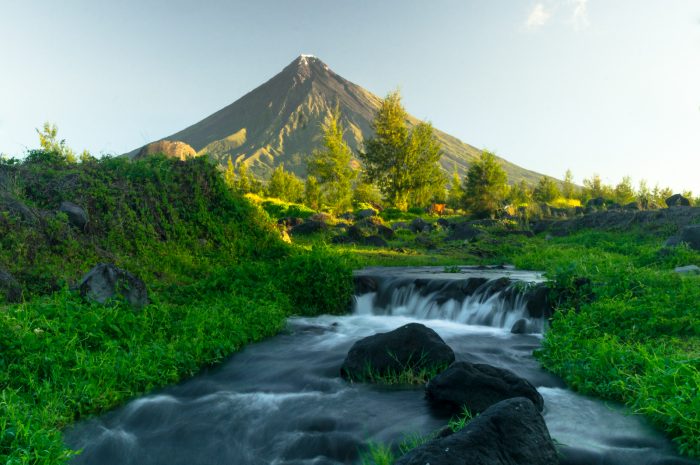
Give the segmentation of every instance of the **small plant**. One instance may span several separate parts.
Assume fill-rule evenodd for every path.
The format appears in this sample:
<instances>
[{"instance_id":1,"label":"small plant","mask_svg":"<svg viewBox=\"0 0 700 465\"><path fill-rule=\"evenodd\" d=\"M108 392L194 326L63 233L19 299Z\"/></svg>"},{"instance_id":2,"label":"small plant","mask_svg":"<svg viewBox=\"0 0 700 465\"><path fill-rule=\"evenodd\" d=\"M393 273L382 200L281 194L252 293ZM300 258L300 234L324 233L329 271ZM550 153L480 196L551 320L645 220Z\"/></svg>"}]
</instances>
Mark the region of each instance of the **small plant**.
<instances>
[{"instance_id":1,"label":"small plant","mask_svg":"<svg viewBox=\"0 0 700 465\"><path fill-rule=\"evenodd\" d=\"M396 459L391 447L385 444L374 442L370 442L368 445L368 450L360 454L361 465L392 465Z\"/></svg>"},{"instance_id":2,"label":"small plant","mask_svg":"<svg viewBox=\"0 0 700 465\"><path fill-rule=\"evenodd\" d=\"M453 433L461 430L468 424L473 420L474 416L469 409L465 406L463 406L462 413L450 419L448 426L452 431Z\"/></svg>"},{"instance_id":3,"label":"small plant","mask_svg":"<svg viewBox=\"0 0 700 465\"><path fill-rule=\"evenodd\" d=\"M461 271L461 267L457 265L448 265L450 266L445 266L443 270L446 273L460 273Z\"/></svg>"}]
</instances>

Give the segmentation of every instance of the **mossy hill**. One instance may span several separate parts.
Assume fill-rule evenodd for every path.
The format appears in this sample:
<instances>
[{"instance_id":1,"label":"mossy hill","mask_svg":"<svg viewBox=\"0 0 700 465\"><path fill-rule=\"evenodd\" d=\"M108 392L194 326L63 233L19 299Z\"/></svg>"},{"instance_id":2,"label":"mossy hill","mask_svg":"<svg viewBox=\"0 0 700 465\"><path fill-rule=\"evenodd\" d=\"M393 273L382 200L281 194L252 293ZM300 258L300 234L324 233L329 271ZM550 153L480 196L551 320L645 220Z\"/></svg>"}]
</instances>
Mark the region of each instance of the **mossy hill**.
<instances>
[{"instance_id":1,"label":"mossy hill","mask_svg":"<svg viewBox=\"0 0 700 465\"><path fill-rule=\"evenodd\" d=\"M256 176L267 178L274 167L284 162L285 168L302 177L306 177L306 159L314 149L320 148L322 139L321 124L334 106L339 105L347 142L354 151L360 149L364 139L372 134L371 123L380 105L381 99L362 87L345 79L334 72L318 58L310 56L300 56L268 81L224 108L196 123L162 139L172 141L181 141L190 145L200 154L207 154L225 167L229 158L235 163L245 162ZM446 133L436 130L435 134L442 147L443 153L440 165L450 174L456 165L459 172L464 175L470 164L480 157L480 150ZM500 158L511 182L527 181L532 185L543 176ZM409 115L408 122L410 126L416 125L420 120ZM136 149L128 154L133 157L141 149Z\"/></svg>"}]
</instances>

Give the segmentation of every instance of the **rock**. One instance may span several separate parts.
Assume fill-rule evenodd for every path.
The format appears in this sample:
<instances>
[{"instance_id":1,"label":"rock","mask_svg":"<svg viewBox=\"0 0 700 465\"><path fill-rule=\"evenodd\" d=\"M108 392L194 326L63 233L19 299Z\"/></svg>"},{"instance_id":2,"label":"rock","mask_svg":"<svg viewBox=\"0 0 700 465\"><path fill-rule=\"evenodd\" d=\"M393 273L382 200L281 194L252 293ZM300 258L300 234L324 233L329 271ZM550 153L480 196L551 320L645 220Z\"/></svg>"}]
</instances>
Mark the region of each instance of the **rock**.
<instances>
[{"instance_id":1,"label":"rock","mask_svg":"<svg viewBox=\"0 0 700 465\"><path fill-rule=\"evenodd\" d=\"M66 214L71 225L81 230L84 230L88 222L88 216L86 211L81 207L71 202L67 201L64 201L60 203L59 212L62 212Z\"/></svg>"},{"instance_id":2,"label":"rock","mask_svg":"<svg viewBox=\"0 0 700 465\"><path fill-rule=\"evenodd\" d=\"M328 224L322 221L310 220L303 223L293 227L290 231L291 235L303 235L315 233L325 231L329 229Z\"/></svg>"},{"instance_id":3,"label":"rock","mask_svg":"<svg viewBox=\"0 0 700 465\"><path fill-rule=\"evenodd\" d=\"M680 245L682 241L681 242L680 236L672 236L665 241L664 246L667 247L676 247Z\"/></svg>"},{"instance_id":4,"label":"rock","mask_svg":"<svg viewBox=\"0 0 700 465\"><path fill-rule=\"evenodd\" d=\"M529 290L526 296L527 303L526 307L529 315L534 318L543 318L541 317L550 318L553 314L553 306L549 298L550 291L549 287L544 284L537 284L534 288Z\"/></svg>"},{"instance_id":5,"label":"rock","mask_svg":"<svg viewBox=\"0 0 700 465\"><path fill-rule=\"evenodd\" d=\"M528 333L527 326L527 320L523 319L518 319L513 325L510 332L513 334L526 334Z\"/></svg>"},{"instance_id":6,"label":"rock","mask_svg":"<svg viewBox=\"0 0 700 465\"><path fill-rule=\"evenodd\" d=\"M378 235L379 235L385 239L389 240L394 239L396 235L393 229L383 225L377 225L376 227L376 231Z\"/></svg>"},{"instance_id":7,"label":"rock","mask_svg":"<svg viewBox=\"0 0 700 465\"><path fill-rule=\"evenodd\" d=\"M468 223L460 223L452 225L451 230L446 240L464 240L471 241L479 237L485 233L480 229L475 227L471 224L467 222Z\"/></svg>"},{"instance_id":8,"label":"rock","mask_svg":"<svg viewBox=\"0 0 700 465\"><path fill-rule=\"evenodd\" d=\"M455 360L454 352L440 337L435 331L421 324L411 323L386 333L379 333L357 341L350 349L341 367L340 372L343 378L355 381L362 381L370 379L372 375L386 375L400 373L408 369L416 373L423 369L437 369L447 366Z\"/></svg>"},{"instance_id":9,"label":"rock","mask_svg":"<svg viewBox=\"0 0 700 465\"><path fill-rule=\"evenodd\" d=\"M320 213L316 213L308 218L309 221L314 221L326 223L332 223L334 219L332 215L322 212L318 212Z\"/></svg>"},{"instance_id":10,"label":"rock","mask_svg":"<svg viewBox=\"0 0 700 465\"><path fill-rule=\"evenodd\" d=\"M668 207L685 206L690 206L690 201L686 198L680 194L675 194L665 200L665 202Z\"/></svg>"},{"instance_id":11,"label":"rock","mask_svg":"<svg viewBox=\"0 0 700 465\"><path fill-rule=\"evenodd\" d=\"M427 234L418 234L414 240L415 244L421 247L428 249L435 249L437 246L437 242Z\"/></svg>"},{"instance_id":12,"label":"rock","mask_svg":"<svg viewBox=\"0 0 700 465\"><path fill-rule=\"evenodd\" d=\"M449 221L447 219L443 218L439 218L436 223L441 227L444 229L446 229L450 227L451 225Z\"/></svg>"},{"instance_id":13,"label":"rock","mask_svg":"<svg viewBox=\"0 0 700 465\"><path fill-rule=\"evenodd\" d=\"M378 288L378 285L375 279L369 276L356 276L354 279L355 295L360 295L372 292L376 292Z\"/></svg>"},{"instance_id":14,"label":"rock","mask_svg":"<svg viewBox=\"0 0 700 465\"><path fill-rule=\"evenodd\" d=\"M331 243L334 244L344 245L345 244L353 244L357 242L352 238L345 235L338 235L331 238Z\"/></svg>"},{"instance_id":15,"label":"rock","mask_svg":"<svg viewBox=\"0 0 700 465\"><path fill-rule=\"evenodd\" d=\"M681 232L680 237L681 242L687 243L690 248L700 251L700 225L691 225L683 228Z\"/></svg>"},{"instance_id":16,"label":"rock","mask_svg":"<svg viewBox=\"0 0 700 465\"><path fill-rule=\"evenodd\" d=\"M347 229L347 233L348 237L354 240L359 241L363 240L367 236L371 235L371 231L367 228L365 228L356 224L351 226Z\"/></svg>"},{"instance_id":17,"label":"rock","mask_svg":"<svg viewBox=\"0 0 700 465\"><path fill-rule=\"evenodd\" d=\"M401 221L400 221L393 223L391 226L394 231L401 229L409 229L410 227L408 223Z\"/></svg>"},{"instance_id":18,"label":"rock","mask_svg":"<svg viewBox=\"0 0 700 465\"><path fill-rule=\"evenodd\" d=\"M589 199L586 203L586 208L589 209L599 209L604 207L605 205L605 201L603 197L596 197L598 198Z\"/></svg>"},{"instance_id":19,"label":"rock","mask_svg":"<svg viewBox=\"0 0 700 465\"><path fill-rule=\"evenodd\" d=\"M16 303L21 302L22 298L22 288L12 275L0 267L0 296L4 297L5 302Z\"/></svg>"},{"instance_id":20,"label":"rock","mask_svg":"<svg viewBox=\"0 0 700 465\"><path fill-rule=\"evenodd\" d=\"M191 146L184 142L179 141L160 140L162 141L153 142L143 147L134 158L134 160L142 159L155 154L162 154L169 158L174 158L183 161L197 156L197 152Z\"/></svg>"},{"instance_id":21,"label":"rock","mask_svg":"<svg viewBox=\"0 0 700 465\"><path fill-rule=\"evenodd\" d=\"M365 209L361 210L356 213L356 217L360 219L363 219L375 216L377 215L377 212L373 209Z\"/></svg>"},{"instance_id":22,"label":"rock","mask_svg":"<svg viewBox=\"0 0 700 465\"><path fill-rule=\"evenodd\" d=\"M146 287L143 281L129 272L121 269L112 264L99 263L88 272L82 279L77 287L82 296L102 304L113 298L122 298L136 308L140 308L148 304L148 300Z\"/></svg>"},{"instance_id":23,"label":"rock","mask_svg":"<svg viewBox=\"0 0 700 465\"><path fill-rule=\"evenodd\" d=\"M532 384L508 370L485 364L474 364L464 361L454 363L442 373L430 380L426 387L426 397L434 408L460 414L465 406L472 413L481 413L493 405L503 400L516 397L527 397L541 412L544 405L543 398Z\"/></svg>"},{"instance_id":24,"label":"rock","mask_svg":"<svg viewBox=\"0 0 700 465\"><path fill-rule=\"evenodd\" d=\"M700 268L696 265L686 265L688 266L675 267L674 272L681 274L700 274Z\"/></svg>"},{"instance_id":25,"label":"rock","mask_svg":"<svg viewBox=\"0 0 700 465\"><path fill-rule=\"evenodd\" d=\"M284 227L288 232L294 227L303 224L304 221L303 218L293 217L286 217L278 219L277 224Z\"/></svg>"},{"instance_id":26,"label":"rock","mask_svg":"<svg viewBox=\"0 0 700 465\"><path fill-rule=\"evenodd\" d=\"M412 232L416 233L423 232L429 232L433 230L433 226L419 217L420 218L416 218L410 223L409 228Z\"/></svg>"},{"instance_id":27,"label":"rock","mask_svg":"<svg viewBox=\"0 0 700 465\"><path fill-rule=\"evenodd\" d=\"M412 450L394 462L395 465L558 465L559 461L556 449L541 415L529 399L521 397L502 401L487 410L469 422L462 430L443 438L434 439Z\"/></svg>"},{"instance_id":28,"label":"rock","mask_svg":"<svg viewBox=\"0 0 700 465\"><path fill-rule=\"evenodd\" d=\"M339 214L339 218L347 221L354 221L355 219L355 215L351 212L346 212L340 215Z\"/></svg>"},{"instance_id":29,"label":"rock","mask_svg":"<svg viewBox=\"0 0 700 465\"><path fill-rule=\"evenodd\" d=\"M380 247L387 247L388 245L387 241L381 237L376 235L371 235L373 236L364 237L366 238L362 239L362 244L367 246Z\"/></svg>"},{"instance_id":30,"label":"rock","mask_svg":"<svg viewBox=\"0 0 700 465\"><path fill-rule=\"evenodd\" d=\"M627 210L643 210L643 205L638 201L634 201L624 205L624 207L623 208Z\"/></svg>"},{"instance_id":31,"label":"rock","mask_svg":"<svg viewBox=\"0 0 700 465\"><path fill-rule=\"evenodd\" d=\"M12 216L20 218L24 223L33 224L37 221L39 215L32 209L25 205L22 201L7 193L0 193L0 212L8 212Z\"/></svg>"}]
</instances>

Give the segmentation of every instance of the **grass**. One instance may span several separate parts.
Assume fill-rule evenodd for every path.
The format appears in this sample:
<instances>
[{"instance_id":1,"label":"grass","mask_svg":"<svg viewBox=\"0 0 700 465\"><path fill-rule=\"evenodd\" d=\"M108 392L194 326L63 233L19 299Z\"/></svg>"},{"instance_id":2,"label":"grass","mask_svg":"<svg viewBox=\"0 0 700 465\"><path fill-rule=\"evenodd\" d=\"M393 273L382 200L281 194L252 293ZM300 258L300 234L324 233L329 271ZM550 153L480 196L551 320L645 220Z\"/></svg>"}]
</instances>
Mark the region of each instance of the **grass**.
<instances>
[{"instance_id":1,"label":"grass","mask_svg":"<svg viewBox=\"0 0 700 465\"><path fill-rule=\"evenodd\" d=\"M443 371L450 365L448 364L430 364L426 363L426 359L427 355L423 353L415 361L411 355L405 362L400 361L395 354L389 352L389 356L395 361L399 368L397 369L378 370L368 363L361 373L349 373L349 380L353 382L367 382L376 384L393 385L423 385Z\"/></svg>"},{"instance_id":2,"label":"grass","mask_svg":"<svg viewBox=\"0 0 700 465\"><path fill-rule=\"evenodd\" d=\"M80 164L68 163L50 153L36 153L24 163L0 165L0 175L14 180L13 195L31 209L53 211L63 199L85 206L91 219L85 232L70 227L64 214L45 214L40 221L29 223L8 213L0 213L0 264L13 274L22 287L24 301L17 304L0 303L0 463L49 465L65 463L75 452L65 449L60 429L73 422L109 410L134 397L194 375L203 368L218 363L248 343L277 333L291 314L311 315L346 312L352 288L351 258L322 246L303 248L286 246L265 213L226 188L217 170L201 158L181 163L156 156L136 162L119 159L95 160ZM151 303L138 313L119 300L103 306L85 301L68 287L98 261L112 262L142 277L148 285Z\"/></svg>"}]
</instances>

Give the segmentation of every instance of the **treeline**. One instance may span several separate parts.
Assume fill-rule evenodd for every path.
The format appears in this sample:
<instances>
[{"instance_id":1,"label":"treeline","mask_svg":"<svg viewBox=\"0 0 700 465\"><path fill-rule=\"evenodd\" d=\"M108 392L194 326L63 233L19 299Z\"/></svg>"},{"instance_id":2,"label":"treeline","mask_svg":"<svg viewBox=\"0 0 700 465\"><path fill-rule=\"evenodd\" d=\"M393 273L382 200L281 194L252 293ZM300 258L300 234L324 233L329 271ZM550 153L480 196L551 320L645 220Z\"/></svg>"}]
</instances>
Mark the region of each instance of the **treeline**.
<instances>
[{"instance_id":1,"label":"treeline","mask_svg":"<svg viewBox=\"0 0 700 465\"><path fill-rule=\"evenodd\" d=\"M244 162L234 166L230 158L224 173L227 184L238 191L277 198L290 202L303 204L313 209L339 213L363 206L386 207L422 210L435 204L446 207L447 212L462 212L478 217L493 217L501 212L540 208L544 205L561 208L575 208L595 198L598 206L623 206L635 203L642 209L664 207L666 199L674 193L670 188L650 187L642 180L635 189L630 178L625 176L617 185L605 185L598 174L584 180L583 187L575 185L570 169L566 173L562 182L544 175L535 185L525 182L511 183L495 155L485 150L479 159L472 163L465 176L460 175L456 167L449 179L440 168L441 148L430 123L421 123L410 129L407 123L409 117L401 103L400 94L395 90L384 99L373 121L374 137L365 140L363 149L355 154L343 138L344 130L338 105L332 110L323 126L323 146L310 155L307 165L307 179L303 180L285 169L283 163L276 167L266 183L252 175ZM700 197L693 199L691 192L683 192L683 196L700 206Z\"/></svg>"}]
</instances>

